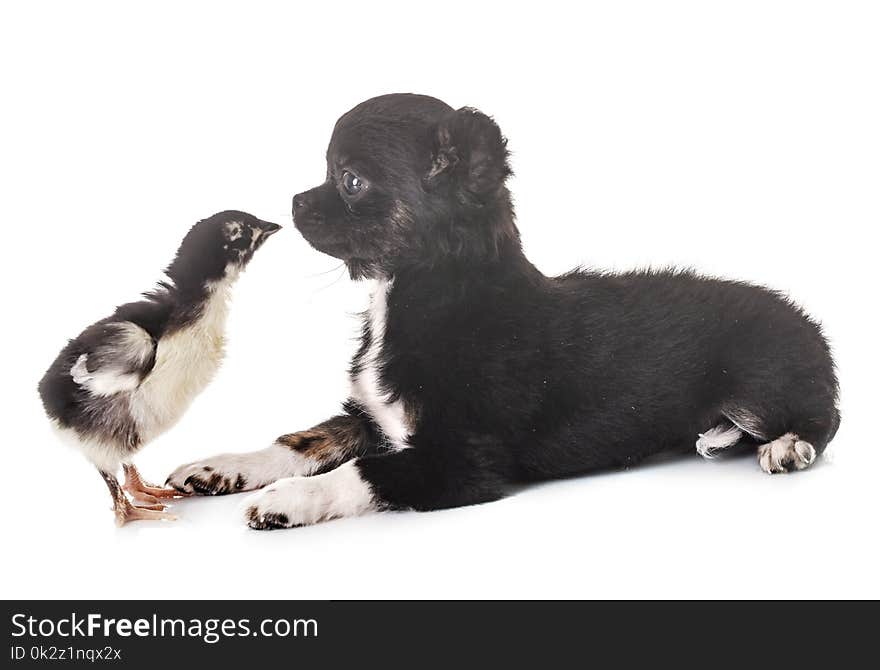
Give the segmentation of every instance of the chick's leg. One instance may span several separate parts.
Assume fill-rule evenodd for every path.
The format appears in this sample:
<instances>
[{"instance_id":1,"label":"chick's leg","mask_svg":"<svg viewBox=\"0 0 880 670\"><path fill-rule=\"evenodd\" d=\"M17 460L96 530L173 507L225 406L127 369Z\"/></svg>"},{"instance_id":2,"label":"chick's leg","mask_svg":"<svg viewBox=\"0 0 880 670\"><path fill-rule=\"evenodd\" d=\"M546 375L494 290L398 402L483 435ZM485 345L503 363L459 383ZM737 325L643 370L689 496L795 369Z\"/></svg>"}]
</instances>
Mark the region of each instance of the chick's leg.
<instances>
[{"instance_id":1,"label":"chick's leg","mask_svg":"<svg viewBox=\"0 0 880 670\"><path fill-rule=\"evenodd\" d=\"M107 485L113 499L113 508L116 518L116 524L120 527L129 521L140 520L160 520L165 519L174 520L178 517L163 511L164 507L160 505L153 505L142 507L135 506L129 501L115 476L110 473L100 470L101 475Z\"/></svg>"},{"instance_id":2,"label":"chick's leg","mask_svg":"<svg viewBox=\"0 0 880 670\"><path fill-rule=\"evenodd\" d=\"M136 500L155 505L159 503L159 499L180 497L184 495L183 493L174 489L160 487L144 482L140 474L134 465L130 464L124 464L123 468L125 476L124 490L130 493Z\"/></svg>"}]
</instances>

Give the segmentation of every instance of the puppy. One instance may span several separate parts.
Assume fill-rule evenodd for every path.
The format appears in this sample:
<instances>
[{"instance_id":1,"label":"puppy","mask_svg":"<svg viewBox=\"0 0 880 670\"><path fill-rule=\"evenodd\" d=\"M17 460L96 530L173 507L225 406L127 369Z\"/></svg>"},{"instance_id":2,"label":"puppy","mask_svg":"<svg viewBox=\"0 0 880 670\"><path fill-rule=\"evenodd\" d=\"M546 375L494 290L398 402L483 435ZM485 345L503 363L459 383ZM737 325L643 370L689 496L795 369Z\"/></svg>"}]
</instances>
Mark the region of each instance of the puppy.
<instances>
[{"instance_id":1,"label":"puppy","mask_svg":"<svg viewBox=\"0 0 880 670\"><path fill-rule=\"evenodd\" d=\"M490 501L503 496L508 485L630 465L661 452L696 450L708 458L738 445L756 450L760 467L767 473L791 472L809 467L836 433L838 387L831 355L818 325L780 294L740 282L709 279L689 272L653 271L616 274L575 271L555 278L542 275L524 256L505 179L511 174L504 136L491 118L471 108L456 110L432 97L397 93L368 100L339 118L330 141L325 182L293 197L294 224L315 249L345 261L352 278L371 280L375 287L364 319L361 344L351 364L351 393L342 413L308 430L282 436L269 448L247 454L223 455L177 469L167 482L187 493L230 493L225 481L244 481L249 490L270 485L250 502L246 521L255 529L288 527L384 509L430 510Z\"/></svg>"}]
</instances>

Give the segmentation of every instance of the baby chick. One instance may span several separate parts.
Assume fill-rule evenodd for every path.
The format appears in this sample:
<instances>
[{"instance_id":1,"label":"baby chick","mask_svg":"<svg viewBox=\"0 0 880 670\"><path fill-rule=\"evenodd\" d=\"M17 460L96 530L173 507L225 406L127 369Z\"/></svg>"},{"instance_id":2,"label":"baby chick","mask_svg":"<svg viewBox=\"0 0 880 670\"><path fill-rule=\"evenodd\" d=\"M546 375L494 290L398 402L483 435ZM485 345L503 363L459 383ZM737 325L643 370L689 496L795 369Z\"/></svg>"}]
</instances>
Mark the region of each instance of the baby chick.
<instances>
[{"instance_id":1,"label":"baby chick","mask_svg":"<svg viewBox=\"0 0 880 670\"><path fill-rule=\"evenodd\" d=\"M74 443L98 469L112 494L117 525L139 519L173 519L158 499L181 495L175 490L145 484L130 461L140 448L177 423L196 395L209 383L222 361L229 289L257 250L280 226L239 211L224 211L196 223L186 235L166 273L170 280L144 296L144 300L119 306L113 315L92 325L67 344L39 383L39 391L47 415L63 436ZM120 487L115 475L121 463L125 474L125 487ZM135 506L126 498L124 490L148 505Z\"/></svg>"}]
</instances>

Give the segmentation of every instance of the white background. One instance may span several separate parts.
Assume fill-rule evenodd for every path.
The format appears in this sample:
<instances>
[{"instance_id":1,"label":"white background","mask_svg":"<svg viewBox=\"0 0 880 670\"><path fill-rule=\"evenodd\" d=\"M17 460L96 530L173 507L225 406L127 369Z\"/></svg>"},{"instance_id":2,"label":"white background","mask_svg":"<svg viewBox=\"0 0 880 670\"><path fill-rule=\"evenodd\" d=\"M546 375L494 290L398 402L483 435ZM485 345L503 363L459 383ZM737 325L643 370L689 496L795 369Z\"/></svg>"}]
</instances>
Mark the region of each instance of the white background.
<instances>
[{"instance_id":1,"label":"white background","mask_svg":"<svg viewBox=\"0 0 880 670\"><path fill-rule=\"evenodd\" d=\"M2 357L3 597L213 598L510 597L878 597L876 382L876 229L880 219L880 57L877 6L870 2L590 3L460 3L432 3L143 3L4 3L0 17L3 324ZM335 118L366 97L401 90L425 93L492 113L509 138L516 176L511 182L526 252L544 272L559 273L579 263L600 268L683 265L784 289L824 323L836 353L842 385L843 424L826 457L807 473L769 478L752 458L717 463L690 459L530 487L498 503L435 513L376 515L283 532L249 532L241 520L242 495L177 503L178 523L114 525L105 484L80 454L55 441L36 396L35 384L68 337L154 284L190 224L220 209L239 208L288 224L290 196L323 180L325 149ZM229 326L228 358L217 378L175 429L147 447L137 461L146 475L161 481L177 464L220 452L259 449L279 434L308 427L335 412L346 391L345 371L366 289L346 279L337 261L311 250L290 226L263 248L236 288Z\"/></svg>"}]
</instances>

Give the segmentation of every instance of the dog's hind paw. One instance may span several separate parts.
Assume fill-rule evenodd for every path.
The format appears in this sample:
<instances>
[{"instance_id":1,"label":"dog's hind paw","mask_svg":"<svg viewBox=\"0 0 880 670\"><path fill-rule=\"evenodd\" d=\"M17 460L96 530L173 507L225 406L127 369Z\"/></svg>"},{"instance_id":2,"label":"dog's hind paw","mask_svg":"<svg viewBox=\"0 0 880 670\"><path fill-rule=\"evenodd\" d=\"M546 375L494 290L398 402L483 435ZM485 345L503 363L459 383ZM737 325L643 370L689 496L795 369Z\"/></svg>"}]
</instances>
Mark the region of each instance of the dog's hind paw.
<instances>
[{"instance_id":1,"label":"dog's hind paw","mask_svg":"<svg viewBox=\"0 0 880 670\"><path fill-rule=\"evenodd\" d=\"M761 469L769 474L774 474L802 470L810 466L816 460L816 451L812 444L801 440L794 433L787 433L774 440L758 447L758 458Z\"/></svg>"}]
</instances>

